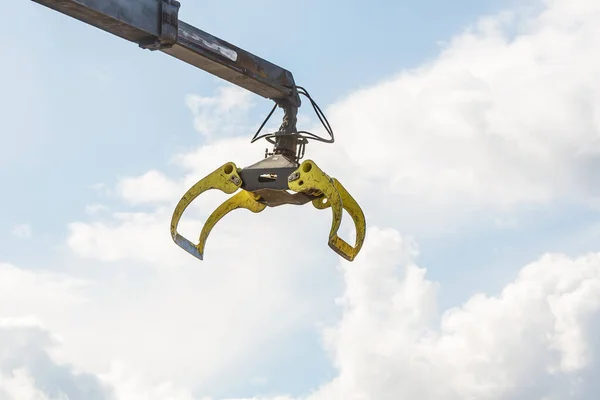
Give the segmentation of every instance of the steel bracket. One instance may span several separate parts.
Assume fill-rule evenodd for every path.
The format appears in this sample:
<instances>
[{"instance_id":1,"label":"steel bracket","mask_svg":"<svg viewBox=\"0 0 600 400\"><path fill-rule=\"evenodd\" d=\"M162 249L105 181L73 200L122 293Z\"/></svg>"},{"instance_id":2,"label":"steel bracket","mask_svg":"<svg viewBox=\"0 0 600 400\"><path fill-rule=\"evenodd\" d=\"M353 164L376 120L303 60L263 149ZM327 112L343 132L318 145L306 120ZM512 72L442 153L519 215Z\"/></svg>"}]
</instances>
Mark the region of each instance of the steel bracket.
<instances>
[{"instance_id":1,"label":"steel bracket","mask_svg":"<svg viewBox=\"0 0 600 400\"><path fill-rule=\"evenodd\" d=\"M180 7L179 1L175 0L160 0L159 3L160 10L159 14L160 18L159 25L159 36L151 41L139 43L139 47L150 50L159 50L171 47L177 43L178 35L178 30L179 20L178 15Z\"/></svg>"}]
</instances>

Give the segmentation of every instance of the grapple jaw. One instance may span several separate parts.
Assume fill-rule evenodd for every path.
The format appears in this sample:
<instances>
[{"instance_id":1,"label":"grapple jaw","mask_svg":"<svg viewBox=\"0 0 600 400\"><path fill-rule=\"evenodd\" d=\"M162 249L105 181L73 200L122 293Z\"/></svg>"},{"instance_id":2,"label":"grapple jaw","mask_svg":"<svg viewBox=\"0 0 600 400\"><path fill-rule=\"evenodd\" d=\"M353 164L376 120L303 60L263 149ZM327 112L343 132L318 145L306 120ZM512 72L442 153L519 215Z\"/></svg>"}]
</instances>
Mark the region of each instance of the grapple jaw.
<instances>
[{"instance_id":1,"label":"grapple jaw","mask_svg":"<svg viewBox=\"0 0 600 400\"><path fill-rule=\"evenodd\" d=\"M328 176L311 160L305 160L301 165L280 154L276 154L241 170L232 162L226 163L193 185L183 196L175 208L170 227L172 239L181 248L198 259L203 260L206 240L216 223L228 213L239 208L244 208L254 213L262 212L267 206L274 207L286 204L301 205L311 202L316 209L332 208L332 223L329 235L328 244L335 252L348 261L353 261L363 245L366 227L365 217L359 205L337 180ZM201 193L215 188L229 195L241 190L221 204L208 218L203 226L197 245L178 233L177 228L184 211ZM343 210L346 210L354 222L356 233L355 244L352 246L339 237L337 233L342 221Z\"/></svg>"},{"instance_id":2,"label":"grapple jaw","mask_svg":"<svg viewBox=\"0 0 600 400\"><path fill-rule=\"evenodd\" d=\"M353 261L362 247L365 238L366 224L364 213L358 204L337 179L329 177L311 160L305 160L288 178L288 185L291 190L301 193L312 193L317 191L323 194L312 200L313 207L320 209L332 208L332 223L328 243L329 247L346 260ZM343 210L346 210L353 220L355 228L356 237L354 247L339 237L337 233L342 221Z\"/></svg>"}]
</instances>

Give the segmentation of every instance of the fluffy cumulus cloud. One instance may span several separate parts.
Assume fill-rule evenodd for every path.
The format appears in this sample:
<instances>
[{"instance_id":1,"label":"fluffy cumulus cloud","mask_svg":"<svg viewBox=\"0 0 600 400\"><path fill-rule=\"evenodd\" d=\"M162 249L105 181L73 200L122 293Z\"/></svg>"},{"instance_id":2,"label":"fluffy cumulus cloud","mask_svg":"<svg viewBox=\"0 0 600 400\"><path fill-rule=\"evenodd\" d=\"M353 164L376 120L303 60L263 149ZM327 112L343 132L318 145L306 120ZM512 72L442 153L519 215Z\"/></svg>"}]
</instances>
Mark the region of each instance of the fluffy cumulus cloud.
<instances>
[{"instance_id":1,"label":"fluffy cumulus cloud","mask_svg":"<svg viewBox=\"0 0 600 400\"><path fill-rule=\"evenodd\" d=\"M540 1L541 9L537 14L513 12L482 19L476 26L450 40L436 59L411 70L406 70L380 84L353 93L330 107L328 115L338 134L336 150L321 156L322 163L353 180L352 184L362 199L387 209L390 197L407 206L396 210L399 219L407 226L419 228L428 220L427 228L480 208L506 210L525 205L542 205L558 200L597 205L600 193L600 79L599 41L600 3L590 0L560 1ZM344 172L339 172L338 164L347 166Z\"/></svg>"},{"instance_id":2,"label":"fluffy cumulus cloud","mask_svg":"<svg viewBox=\"0 0 600 400\"><path fill-rule=\"evenodd\" d=\"M41 400L74 398L206 400L214 382L222 387L239 378L240 365L251 365L269 355L269 347L339 311L339 322L322 330L323 343L337 372L336 377L304 395L304 399L593 399L600 370L600 252L573 256L545 254L523 268L498 294L477 294L454 308L438 310L438 298L444 284L430 280L418 260L419 248L407 235L430 231L486 214L491 224L519 226L511 212L525 206L570 202L597 206L600 192L600 57L600 2L589 0L545 0L530 9L481 19L476 26L450 40L435 60L347 96L328 108L327 114L337 134L335 148L311 143L308 154L326 171L339 178L363 205L370 227L363 250L355 262L339 264L343 287L337 310L326 302L338 294L333 267L338 261L325 245L330 214L307 207L268 209L258 216L243 210L225 217L208 238L205 261L200 264L172 244L167 227L174 203L190 185L228 160L245 167L261 158L262 146L248 146L248 138L236 132L248 132L251 95L235 88L222 89L215 97L189 96L186 104L206 142L199 148L173 157L182 177L177 179L155 168L140 176L124 178L113 188L101 187L122 200L121 204L87 206L89 219L70 223L67 247L99 275L93 282L23 270L9 264L0 266L0 398ZM182 220L181 232L195 241L202 222L226 196L210 192L191 207ZM282 397L266 396L254 400L291 400L283 389ZM46 326L18 317L36 314Z\"/></svg>"},{"instance_id":3,"label":"fluffy cumulus cloud","mask_svg":"<svg viewBox=\"0 0 600 400\"><path fill-rule=\"evenodd\" d=\"M560 254L548 254L521 269L517 277L496 296L477 294L460 306L438 313L436 307L436 296L440 286L426 279L426 271L415 263L416 247L393 230L372 229L370 233L370 244L356 264L344 268L346 291L341 301L345 314L337 326L326 332L327 343L340 375L313 395L309 399L533 399L595 398L595 391L586 391L593 382L580 379L581 373L598 367L600 353L598 335L600 327L600 252L572 259Z\"/></svg>"},{"instance_id":4,"label":"fluffy cumulus cloud","mask_svg":"<svg viewBox=\"0 0 600 400\"><path fill-rule=\"evenodd\" d=\"M91 283L84 280L42 271L34 272L9 264L0 262L0 317L18 318L24 315L30 315L42 312L46 316L55 321L61 319L64 314L75 308L85 306L89 299L83 292L91 287Z\"/></svg>"},{"instance_id":5,"label":"fluffy cumulus cloud","mask_svg":"<svg viewBox=\"0 0 600 400\"><path fill-rule=\"evenodd\" d=\"M160 171L152 170L139 177L133 178L126 178L121 180L118 185L118 194L124 200L132 204L159 202L165 202L173 199L172 195L178 192L179 188Z\"/></svg>"},{"instance_id":6,"label":"fluffy cumulus cloud","mask_svg":"<svg viewBox=\"0 0 600 400\"><path fill-rule=\"evenodd\" d=\"M76 371L69 365L62 365L55 362L49 352L53 346L57 344L57 340L34 318L6 319L0 319L0 398L9 400L54 400L77 399L104 400L112 397L112 390L96 376Z\"/></svg>"},{"instance_id":7,"label":"fluffy cumulus cloud","mask_svg":"<svg viewBox=\"0 0 600 400\"><path fill-rule=\"evenodd\" d=\"M13 400L69 400L73 399L106 400L193 400L189 392L175 388L168 381L155 386L139 382L139 378L128 371L123 371L121 366L115 364L110 373L99 375L78 371L71 365L58 361L52 353L60 344L60 339L56 337L36 318L8 318L0 319L0 399Z\"/></svg>"},{"instance_id":8,"label":"fluffy cumulus cloud","mask_svg":"<svg viewBox=\"0 0 600 400\"><path fill-rule=\"evenodd\" d=\"M417 264L418 249L415 243L402 237L395 229L370 228L368 244L355 263L341 265L346 288L338 302L343 309L343 316L337 325L324 330L325 344L338 371L337 378L303 398L307 400L336 399L531 399L594 399L594 380L588 379L598 370L600 351L597 332L600 328L600 252L572 259L560 254L548 254L522 268L517 277L496 296L481 294L474 296L460 306L439 312L437 308L438 284L426 279L426 270ZM34 321L4 320L0 324L0 370L3 374L0 387L6 393L22 393L28 399L61 399L59 392L69 395L88 393L86 398L119 399L185 399L208 400L167 382L151 385L135 372L117 363L112 365L109 373L93 375L83 373L57 362L49 355L48 347L58 344L47 331ZM270 400L293 399L282 396L263 398Z\"/></svg>"}]
</instances>

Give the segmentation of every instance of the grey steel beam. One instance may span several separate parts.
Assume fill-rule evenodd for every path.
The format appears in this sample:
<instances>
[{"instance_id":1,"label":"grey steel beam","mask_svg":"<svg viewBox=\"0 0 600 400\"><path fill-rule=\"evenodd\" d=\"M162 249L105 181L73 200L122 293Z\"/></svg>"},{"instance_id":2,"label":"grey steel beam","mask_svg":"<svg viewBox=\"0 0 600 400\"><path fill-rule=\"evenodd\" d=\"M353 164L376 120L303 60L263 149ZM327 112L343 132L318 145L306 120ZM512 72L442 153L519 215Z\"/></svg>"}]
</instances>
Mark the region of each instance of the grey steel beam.
<instances>
[{"instance_id":1,"label":"grey steel beam","mask_svg":"<svg viewBox=\"0 0 600 400\"><path fill-rule=\"evenodd\" d=\"M33 1L134 43L145 49L158 50L266 98L271 99L284 108L296 108L300 106L300 101L291 72L177 19L180 3L174 0L31 0Z\"/></svg>"}]
</instances>

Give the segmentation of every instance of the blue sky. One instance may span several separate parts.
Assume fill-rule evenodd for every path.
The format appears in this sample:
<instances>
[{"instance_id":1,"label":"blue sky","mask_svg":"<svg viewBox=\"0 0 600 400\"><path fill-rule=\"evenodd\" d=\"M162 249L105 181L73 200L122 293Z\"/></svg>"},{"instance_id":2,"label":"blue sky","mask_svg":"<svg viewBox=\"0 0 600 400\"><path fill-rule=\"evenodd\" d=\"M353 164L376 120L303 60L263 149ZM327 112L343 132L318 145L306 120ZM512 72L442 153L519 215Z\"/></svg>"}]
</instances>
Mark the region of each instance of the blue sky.
<instances>
[{"instance_id":1,"label":"blue sky","mask_svg":"<svg viewBox=\"0 0 600 400\"><path fill-rule=\"evenodd\" d=\"M570 108L555 126L561 135L546 137L539 133L553 130L540 121L547 112L532 106L532 120L514 116L514 125L502 125L513 101L503 99L503 75L490 72L498 65L519 66L520 49L504 54L511 41L498 45L494 32L478 32L474 45L459 34L481 17L516 7L515 2L506 1L332 2L196 2L182 1L180 19L290 70L323 108L331 106L338 145L307 147L331 175L346 178L363 200L370 225L393 228L417 241L420 250L416 263L427 270L427 280L441 283L436 300L440 312L468 301L475 293L499 294L524 266L547 252L563 252L572 257L598 250L597 197L587 181L570 179L584 168L565 137L571 137L561 123L578 119ZM170 278L133 254L102 262L103 232L95 223L108 227L105 232L144 232L145 225L138 231L119 230L113 212L136 212L160 220L163 206L170 210L174 204L157 202L135 205L94 185L113 190L123 178L140 176L150 170L159 170L175 182L185 174L205 174L211 171L182 168L171 161L175 154L191 154L198 148L212 149L213 143L194 129L194 115L186 105L186 96L218 97L218 90L228 84L164 54L150 52L32 2L18 2L12 11L28 24L11 17L0 26L0 40L5 56L0 66L0 117L3 122L0 152L0 183L4 189L0 202L0 260L33 272L59 272L95 282L88 294L96 303L82 322L48 321L49 326L70 338L84 333L87 318L119 326L152 298L152 289L169 304L178 304L177 287L186 279L204 279L204 272L219 282L229 273L209 270L233 265L234 261L205 262L203 267L174 268ZM333 324L345 315L332 301L345 291L344 267L335 268L338 259L321 249L294 261L289 273L275 272L279 266L272 260L264 282L282 282L283 304L302 302L302 290L312 289L317 293L296 309L298 319L272 328L273 333L258 341L269 351L241 350L230 357L244 362L227 364L210 383L196 381L189 389L200 398L205 395L223 398L276 394L305 395L334 379L338 372L322 345L322 334L314 324ZM490 149L475 136L475 151L449 158L452 166L474 179L473 187L454 182L446 199L446 183L417 183L404 193L391 183L380 192L396 194L382 201L374 191L366 192L371 172L361 164L358 137L364 126L365 153L378 146L392 154L408 149L426 149L426 141L442 146L425 121L445 118L444 109L457 110L455 122L475 126L481 116L452 97L472 90L467 81L463 92L460 73L454 80L454 65L470 65L473 73L488 85L491 105L490 130L514 141L531 133L532 142L520 142L514 153L491 152L489 165L498 167L498 188L493 186L495 176L476 175L489 166L478 154ZM407 126L415 126L415 139L398 127L398 133L385 131L388 115L369 108L369 101L351 96L362 90L382 93L381 102L401 114L421 100L439 114L397 118ZM582 76L581 80L563 89L571 95L581 86L595 87L594 70L561 70L552 55L527 64L542 63L538 70L561 77ZM104 373L106 359L76 354L86 339L65 345L74 365ZM252 96L253 108L239 119L254 130L272 106L268 100ZM448 167L431 156L417 155L413 173L423 170L424 181L445 177L427 174ZM265 316L256 316L257 326L271 318L288 321L278 307L276 293L264 300ZM75 244L83 247L73 252L68 225L76 220L88 224L90 235ZM300 229L326 229L327 218L308 222L309 210L297 211ZM257 223L294 215L293 211L269 211L270 215L230 221ZM265 145L249 143L253 130L236 135L260 160ZM582 138L574 147L594 147L584 140L597 136L597 130L581 128ZM523 30L523 38L540 45L544 32ZM111 211L89 216L85 207L101 203ZM442 45L454 37L461 39L445 57L440 56ZM122 358L142 367L145 361L133 350ZM15 229L24 223L31 228L31 237L15 236ZM117 352L128 338L111 338L110 351ZM190 383L184 373L174 372L163 379ZM536 72L517 76L536 88ZM160 366L142 371L155 379L162 379ZM390 162L388 167L400 173L411 164ZM403 101L416 86L423 96ZM234 230L234 223L225 221L221 235ZM159 346L168 347L172 331L168 330ZM307 237L305 246L321 244L320 238ZM489 66L481 67L484 51L490 51ZM452 130L453 124L439 121L438 130ZM564 168L547 163L546 151ZM385 89L387 82L397 82L398 92ZM508 26L499 37L508 38L515 34ZM312 118L312 110L306 103L300 112ZM399 73L420 67L414 74L404 78ZM473 194L473 199L459 201L464 192ZM497 189L502 202L486 192ZM531 143L540 144L541 151L528 150ZM319 265L300 268L307 259ZM212 236L208 246L215 245L220 236ZM355 101L365 107L351 112ZM382 266L386 260L364 260ZM561 32L571 39L581 33ZM460 161L472 157L473 167ZM553 97L540 93L538 101ZM162 291L163 278L171 285ZM576 126L573 141L580 140ZM240 233L232 240L246 240Z\"/></svg>"}]
</instances>

